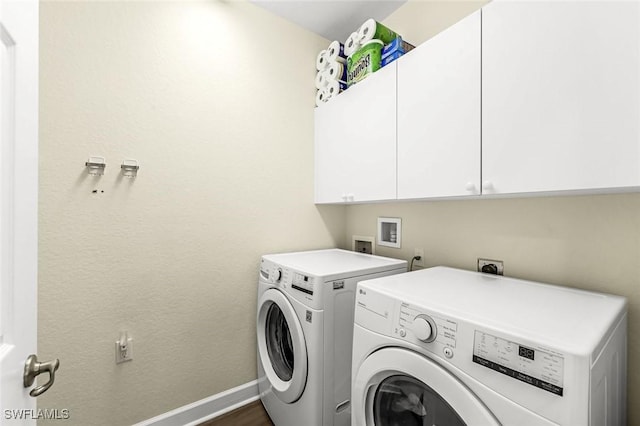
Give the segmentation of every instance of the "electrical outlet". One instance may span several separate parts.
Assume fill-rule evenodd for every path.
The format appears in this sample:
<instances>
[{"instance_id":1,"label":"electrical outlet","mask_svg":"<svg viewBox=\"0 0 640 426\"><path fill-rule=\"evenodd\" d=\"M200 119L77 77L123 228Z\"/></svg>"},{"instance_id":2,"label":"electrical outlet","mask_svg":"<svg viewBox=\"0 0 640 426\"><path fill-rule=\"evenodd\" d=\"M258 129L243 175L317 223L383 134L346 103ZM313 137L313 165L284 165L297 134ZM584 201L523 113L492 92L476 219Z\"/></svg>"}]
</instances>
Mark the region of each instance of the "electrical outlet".
<instances>
[{"instance_id":1,"label":"electrical outlet","mask_svg":"<svg viewBox=\"0 0 640 426\"><path fill-rule=\"evenodd\" d=\"M125 333L121 336L120 340L115 342L115 360L116 364L117 364L133 360L133 339Z\"/></svg>"},{"instance_id":2,"label":"electrical outlet","mask_svg":"<svg viewBox=\"0 0 640 426\"><path fill-rule=\"evenodd\" d=\"M478 272L480 272L497 275L503 275L504 268L502 260L495 260L479 258L477 260L477 268Z\"/></svg>"},{"instance_id":3,"label":"electrical outlet","mask_svg":"<svg viewBox=\"0 0 640 426\"><path fill-rule=\"evenodd\" d=\"M424 249L422 248L414 248L414 257L418 256L420 257L419 261L418 259L413 260L413 265L416 266L424 267L425 266L424 259Z\"/></svg>"}]
</instances>

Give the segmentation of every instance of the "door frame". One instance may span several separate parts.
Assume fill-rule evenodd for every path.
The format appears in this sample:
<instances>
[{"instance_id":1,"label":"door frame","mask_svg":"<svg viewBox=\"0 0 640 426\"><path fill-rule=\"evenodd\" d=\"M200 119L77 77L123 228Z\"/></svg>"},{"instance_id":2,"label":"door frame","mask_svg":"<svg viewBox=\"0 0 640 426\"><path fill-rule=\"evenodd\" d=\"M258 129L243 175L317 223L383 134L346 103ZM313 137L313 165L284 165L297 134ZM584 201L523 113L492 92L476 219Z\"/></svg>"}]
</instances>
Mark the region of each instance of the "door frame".
<instances>
[{"instance_id":1,"label":"door frame","mask_svg":"<svg viewBox=\"0 0 640 426\"><path fill-rule=\"evenodd\" d=\"M0 52L2 56L0 74L0 160L0 405L4 409L2 417L21 418L21 424L32 425L36 422L27 414L36 407L36 399L31 397L23 382L25 361L29 355L36 353L37 341L38 169L38 69L39 5L37 0L6 1L0 0Z\"/></svg>"}]
</instances>

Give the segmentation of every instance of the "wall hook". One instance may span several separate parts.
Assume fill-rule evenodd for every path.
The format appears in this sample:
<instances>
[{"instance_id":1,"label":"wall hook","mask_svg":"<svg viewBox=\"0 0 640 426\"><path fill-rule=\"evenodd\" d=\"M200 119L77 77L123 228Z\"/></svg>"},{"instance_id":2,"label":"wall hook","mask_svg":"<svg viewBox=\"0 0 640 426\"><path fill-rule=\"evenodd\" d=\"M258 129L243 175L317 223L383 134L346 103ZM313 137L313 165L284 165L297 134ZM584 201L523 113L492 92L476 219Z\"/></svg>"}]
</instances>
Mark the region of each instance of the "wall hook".
<instances>
[{"instance_id":1,"label":"wall hook","mask_svg":"<svg viewBox=\"0 0 640 426\"><path fill-rule=\"evenodd\" d=\"M104 157L96 156L90 156L88 160L85 163L85 167L87 168L88 174L96 176L100 176L104 175L104 171L106 167L106 161Z\"/></svg>"},{"instance_id":2,"label":"wall hook","mask_svg":"<svg viewBox=\"0 0 640 426\"><path fill-rule=\"evenodd\" d=\"M131 178L135 178L139 169L139 164L137 160L133 159L125 159L122 164L121 167L122 172L125 177Z\"/></svg>"}]
</instances>

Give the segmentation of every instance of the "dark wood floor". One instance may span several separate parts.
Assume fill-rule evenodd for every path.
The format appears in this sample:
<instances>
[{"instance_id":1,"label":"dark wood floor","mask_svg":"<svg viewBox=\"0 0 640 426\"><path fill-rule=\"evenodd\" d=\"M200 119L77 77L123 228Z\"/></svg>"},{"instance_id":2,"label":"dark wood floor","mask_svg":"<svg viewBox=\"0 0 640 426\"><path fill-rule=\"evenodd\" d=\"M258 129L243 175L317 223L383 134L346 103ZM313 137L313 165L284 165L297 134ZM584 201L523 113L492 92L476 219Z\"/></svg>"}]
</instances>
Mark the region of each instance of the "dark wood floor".
<instances>
[{"instance_id":1,"label":"dark wood floor","mask_svg":"<svg viewBox=\"0 0 640 426\"><path fill-rule=\"evenodd\" d=\"M274 426L263 407L261 401L259 400L254 402L201 424L198 426Z\"/></svg>"}]
</instances>

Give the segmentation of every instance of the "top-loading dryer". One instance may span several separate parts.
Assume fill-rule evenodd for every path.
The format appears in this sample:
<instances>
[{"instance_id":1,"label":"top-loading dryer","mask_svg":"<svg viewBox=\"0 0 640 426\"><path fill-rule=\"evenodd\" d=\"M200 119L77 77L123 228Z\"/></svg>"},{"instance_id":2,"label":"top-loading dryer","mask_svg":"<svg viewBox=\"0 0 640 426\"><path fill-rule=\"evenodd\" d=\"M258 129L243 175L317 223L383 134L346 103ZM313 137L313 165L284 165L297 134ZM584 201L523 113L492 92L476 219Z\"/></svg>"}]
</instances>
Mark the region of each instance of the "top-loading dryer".
<instances>
[{"instance_id":1,"label":"top-loading dryer","mask_svg":"<svg viewBox=\"0 0 640 426\"><path fill-rule=\"evenodd\" d=\"M258 382L261 400L267 412L276 426L345 426L350 424L350 390L354 303L356 284L362 280L406 272L407 261L335 249L268 255L263 256L260 269L257 306Z\"/></svg>"},{"instance_id":2,"label":"top-loading dryer","mask_svg":"<svg viewBox=\"0 0 640 426\"><path fill-rule=\"evenodd\" d=\"M494 425L565 426L623 426L626 422L626 336L627 324L626 299L622 297L442 267L435 267L414 272L362 282L357 286L354 333L352 410L353 426Z\"/></svg>"}]
</instances>

